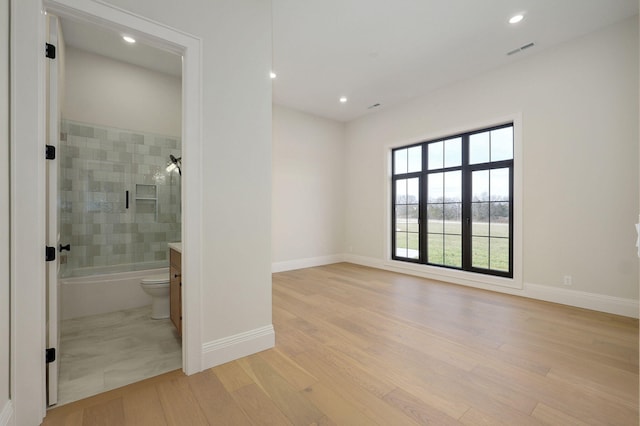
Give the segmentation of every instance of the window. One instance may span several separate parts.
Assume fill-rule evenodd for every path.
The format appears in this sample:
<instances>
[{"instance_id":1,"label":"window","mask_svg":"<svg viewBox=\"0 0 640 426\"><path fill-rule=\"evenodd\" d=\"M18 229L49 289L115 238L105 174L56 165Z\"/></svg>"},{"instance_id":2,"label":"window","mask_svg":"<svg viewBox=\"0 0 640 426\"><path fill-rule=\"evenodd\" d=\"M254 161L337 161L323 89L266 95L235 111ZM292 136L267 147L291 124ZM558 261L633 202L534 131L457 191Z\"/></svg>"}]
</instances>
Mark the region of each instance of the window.
<instances>
[{"instance_id":1,"label":"window","mask_svg":"<svg viewBox=\"0 0 640 426\"><path fill-rule=\"evenodd\" d=\"M392 259L507 277L513 277L513 123L398 148L392 151Z\"/></svg>"}]
</instances>

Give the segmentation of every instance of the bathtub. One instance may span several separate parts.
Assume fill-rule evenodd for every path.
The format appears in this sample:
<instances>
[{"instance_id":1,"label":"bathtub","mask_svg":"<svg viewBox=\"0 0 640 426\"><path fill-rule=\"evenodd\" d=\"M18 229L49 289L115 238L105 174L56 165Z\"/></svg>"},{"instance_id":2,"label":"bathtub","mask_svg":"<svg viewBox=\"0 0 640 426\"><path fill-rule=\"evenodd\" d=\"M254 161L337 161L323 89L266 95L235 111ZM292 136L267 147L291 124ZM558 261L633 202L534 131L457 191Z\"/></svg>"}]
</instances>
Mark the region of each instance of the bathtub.
<instances>
[{"instance_id":1,"label":"bathtub","mask_svg":"<svg viewBox=\"0 0 640 426\"><path fill-rule=\"evenodd\" d=\"M151 298L140 288L140 282L143 277L152 275L165 274L169 277L169 271L168 267L127 272L117 272L102 274L59 278L61 318L63 320L145 306L151 304Z\"/></svg>"}]
</instances>

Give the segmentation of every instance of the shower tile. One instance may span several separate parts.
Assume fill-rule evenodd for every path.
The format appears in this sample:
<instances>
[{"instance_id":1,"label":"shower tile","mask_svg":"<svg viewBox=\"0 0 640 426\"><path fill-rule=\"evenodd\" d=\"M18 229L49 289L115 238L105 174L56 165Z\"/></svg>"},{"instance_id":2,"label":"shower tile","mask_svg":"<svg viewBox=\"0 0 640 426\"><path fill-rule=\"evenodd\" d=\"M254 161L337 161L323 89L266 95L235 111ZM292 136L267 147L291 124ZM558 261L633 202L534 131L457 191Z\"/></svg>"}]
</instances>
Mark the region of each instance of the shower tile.
<instances>
[{"instance_id":1,"label":"shower tile","mask_svg":"<svg viewBox=\"0 0 640 426\"><path fill-rule=\"evenodd\" d=\"M101 128L94 128L94 137L98 139L104 140L108 139L108 133L107 129Z\"/></svg>"},{"instance_id":2,"label":"shower tile","mask_svg":"<svg viewBox=\"0 0 640 426\"><path fill-rule=\"evenodd\" d=\"M63 191L68 191L72 190L72 183L73 183L71 179L67 179L63 178L60 183L60 190Z\"/></svg>"},{"instance_id":3,"label":"shower tile","mask_svg":"<svg viewBox=\"0 0 640 426\"><path fill-rule=\"evenodd\" d=\"M103 255L99 255L101 256L94 256L93 259L92 266L104 266L108 265L107 260L107 256Z\"/></svg>"},{"instance_id":4,"label":"shower tile","mask_svg":"<svg viewBox=\"0 0 640 426\"><path fill-rule=\"evenodd\" d=\"M101 149L101 144L99 139L91 138L87 138L86 141L86 147L92 149Z\"/></svg>"},{"instance_id":5,"label":"shower tile","mask_svg":"<svg viewBox=\"0 0 640 426\"><path fill-rule=\"evenodd\" d=\"M131 142L138 144L144 144L145 140L144 141L144 136L141 134L131 134L130 136Z\"/></svg>"},{"instance_id":6,"label":"shower tile","mask_svg":"<svg viewBox=\"0 0 640 426\"><path fill-rule=\"evenodd\" d=\"M86 256L91 257L97 256L101 254L101 247L99 246L95 246L92 244L86 248Z\"/></svg>"},{"instance_id":7,"label":"shower tile","mask_svg":"<svg viewBox=\"0 0 640 426\"><path fill-rule=\"evenodd\" d=\"M120 153L113 151L105 151L107 156L106 160L112 162L119 162L120 160Z\"/></svg>"},{"instance_id":8,"label":"shower tile","mask_svg":"<svg viewBox=\"0 0 640 426\"><path fill-rule=\"evenodd\" d=\"M69 155L76 158L80 156L80 147L75 145L71 145L69 146L68 146L65 152L66 155Z\"/></svg>"},{"instance_id":9,"label":"shower tile","mask_svg":"<svg viewBox=\"0 0 640 426\"><path fill-rule=\"evenodd\" d=\"M71 134L79 136L90 137L94 137L94 128L92 127L73 124L70 124L68 132Z\"/></svg>"},{"instance_id":10,"label":"shower tile","mask_svg":"<svg viewBox=\"0 0 640 426\"><path fill-rule=\"evenodd\" d=\"M122 132L119 132L118 140L122 142L131 142L131 134L132 133L120 131Z\"/></svg>"},{"instance_id":11,"label":"shower tile","mask_svg":"<svg viewBox=\"0 0 640 426\"><path fill-rule=\"evenodd\" d=\"M60 151L62 155L61 164L60 202L67 202L66 213L61 209L60 216L63 224L86 223L98 225L107 223L111 225L127 223L132 225L129 231L123 232L112 244L137 244L158 240L156 235L145 237L144 233L162 233L164 243L170 238L179 240L180 223L170 223L180 218L178 188L180 181L176 173L167 174L165 169L169 154L180 157L179 140L175 138L147 133L142 134L123 130L63 120L61 127L63 132L67 130L66 141L61 141ZM135 208L126 210L124 206L124 190L132 190L131 183L154 184L158 186L158 198L156 207L162 223L156 222L155 209L147 213L135 215ZM84 235L74 235L75 240L85 242L88 246L106 244L104 237L97 237L105 229L89 227ZM138 248L128 247L126 253L110 255L108 262L123 261L128 263L142 260L132 260ZM93 256L82 259L69 259L68 268L79 265L95 267ZM61 233L71 236L70 228L61 228ZM153 255L155 251L147 247L144 253ZM143 154L134 154L135 149ZM136 220L142 221L139 228Z\"/></svg>"},{"instance_id":12,"label":"shower tile","mask_svg":"<svg viewBox=\"0 0 640 426\"><path fill-rule=\"evenodd\" d=\"M107 195L107 202L114 203L119 202L123 195L119 190L117 193L113 187L113 184L111 184L112 186L108 192ZM114 209L116 208L115 206Z\"/></svg>"},{"instance_id":13,"label":"shower tile","mask_svg":"<svg viewBox=\"0 0 640 426\"><path fill-rule=\"evenodd\" d=\"M117 234L121 234L127 232L129 232L129 224L123 223L113 224L113 232Z\"/></svg>"},{"instance_id":14,"label":"shower tile","mask_svg":"<svg viewBox=\"0 0 640 426\"><path fill-rule=\"evenodd\" d=\"M90 235L88 235L84 234L86 235L81 235L77 236L77 240L76 244L80 244L81 245L90 247L92 243L92 236Z\"/></svg>"},{"instance_id":15,"label":"shower tile","mask_svg":"<svg viewBox=\"0 0 640 426\"><path fill-rule=\"evenodd\" d=\"M97 181L89 181L88 184L88 191L95 193L98 193L101 189L101 182Z\"/></svg>"},{"instance_id":16,"label":"shower tile","mask_svg":"<svg viewBox=\"0 0 640 426\"><path fill-rule=\"evenodd\" d=\"M134 151L138 154L145 155L150 153L150 148L148 145L144 145L140 144L142 145L136 145L136 151Z\"/></svg>"},{"instance_id":17,"label":"shower tile","mask_svg":"<svg viewBox=\"0 0 640 426\"><path fill-rule=\"evenodd\" d=\"M78 236L83 234L86 232L86 228L85 224L73 224L72 227L72 235L74 236Z\"/></svg>"}]
</instances>

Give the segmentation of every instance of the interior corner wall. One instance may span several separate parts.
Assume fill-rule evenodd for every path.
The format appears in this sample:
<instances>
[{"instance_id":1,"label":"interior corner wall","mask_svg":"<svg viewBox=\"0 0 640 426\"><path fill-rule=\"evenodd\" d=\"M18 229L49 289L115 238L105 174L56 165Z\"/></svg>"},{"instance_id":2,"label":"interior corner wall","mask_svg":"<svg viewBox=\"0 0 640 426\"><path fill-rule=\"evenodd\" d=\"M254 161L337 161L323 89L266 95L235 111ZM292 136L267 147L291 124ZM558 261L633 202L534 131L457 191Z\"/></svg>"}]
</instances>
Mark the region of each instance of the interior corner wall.
<instances>
[{"instance_id":1,"label":"interior corner wall","mask_svg":"<svg viewBox=\"0 0 640 426\"><path fill-rule=\"evenodd\" d=\"M177 137L181 137L182 105L182 78L151 70L72 47L67 45L65 57L65 82L62 118L85 123Z\"/></svg>"},{"instance_id":2,"label":"interior corner wall","mask_svg":"<svg viewBox=\"0 0 640 426\"><path fill-rule=\"evenodd\" d=\"M271 311L271 147L272 124L271 83L271 3L260 0L213 0L205 2L197 0L109 0L108 3L200 38L202 47L202 133L203 147L201 155L202 168L202 248L201 333L206 367L219 360L213 352L217 351L224 357L243 356L229 350L230 342L245 342L253 336L252 332L260 333L271 328L271 346L273 342Z\"/></svg>"},{"instance_id":3,"label":"interior corner wall","mask_svg":"<svg viewBox=\"0 0 640 426\"><path fill-rule=\"evenodd\" d=\"M537 53L532 49L508 65L447 87L404 104L392 107L349 123L347 127L347 186L346 245L352 246L354 255L380 262L386 260L385 245L384 211L389 208L384 197L387 181L384 165L388 145L421 141L426 134L432 137L447 136L449 131L488 122L515 114L522 113L523 165L523 259L525 289L529 285L541 286L555 292L593 294L633 301L638 301L638 260L634 243L639 201L638 160L638 18L634 17L596 32ZM572 275L572 287L563 287L563 275Z\"/></svg>"},{"instance_id":4,"label":"interior corner wall","mask_svg":"<svg viewBox=\"0 0 640 426\"><path fill-rule=\"evenodd\" d=\"M344 219L344 137L345 125L340 122L315 116L274 104L273 108L272 207L272 249L273 271L280 271L331 263L343 252Z\"/></svg>"},{"instance_id":5,"label":"interior corner wall","mask_svg":"<svg viewBox=\"0 0 640 426\"><path fill-rule=\"evenodd\" d=\"M9 45L9 0L0 0L0 233L2 237L0 244L0 390L0 425L9 421L10 412L10 394L9 390L10 382L10 333L9 329L10 319L10 281L9 260L10 256L9 249L9 204L10 200L9 191Z\"/></svg>"}]
</instances>

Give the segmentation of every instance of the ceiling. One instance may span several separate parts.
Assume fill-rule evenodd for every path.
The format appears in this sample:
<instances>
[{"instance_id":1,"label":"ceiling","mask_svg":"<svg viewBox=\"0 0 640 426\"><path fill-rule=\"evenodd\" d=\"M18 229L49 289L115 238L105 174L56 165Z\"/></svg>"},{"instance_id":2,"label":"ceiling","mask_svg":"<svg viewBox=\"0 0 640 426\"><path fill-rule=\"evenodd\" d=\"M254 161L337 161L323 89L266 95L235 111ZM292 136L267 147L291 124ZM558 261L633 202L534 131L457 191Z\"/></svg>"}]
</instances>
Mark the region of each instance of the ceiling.
<instances>
[{"instance_id":1,"label":"ceiling","mask_svg":"<svg viewBox=\"0 0 640 426\"><path fill-rule=\"evenodd\" d=\"M62 33L65 45L92 52L108 57L171 75L180 76L182 64L181 57L177 55L140 42L132 44L126 43L122 38L125 33L113 31L85 22L61 18Z\"/></svg>"},{"instance_id":2,"label":"ceiling","mask_svg":"<svg viewBox=\"0 0 640 426\"><path fill-rule=\"evenodd\" d=\"M537 53L557 44L638 14L638 0L315 0L273 0L273 69L278 75L273 81L273 99L275 103L340 121L349 121L364 115L430 92L438 88ZM125 46L119 35L63 19L63 34L68 45L95 51L95 46L100 46L100 54L175 75L180 75L180 59L176 56L138 43ZM507 20L516 13L522 13L525 18L513 26ZM533 42L532 47L512 55L506 53ZM341 95L349 98L345 104L338 101Z\"/></svg>"}]
</instances>

